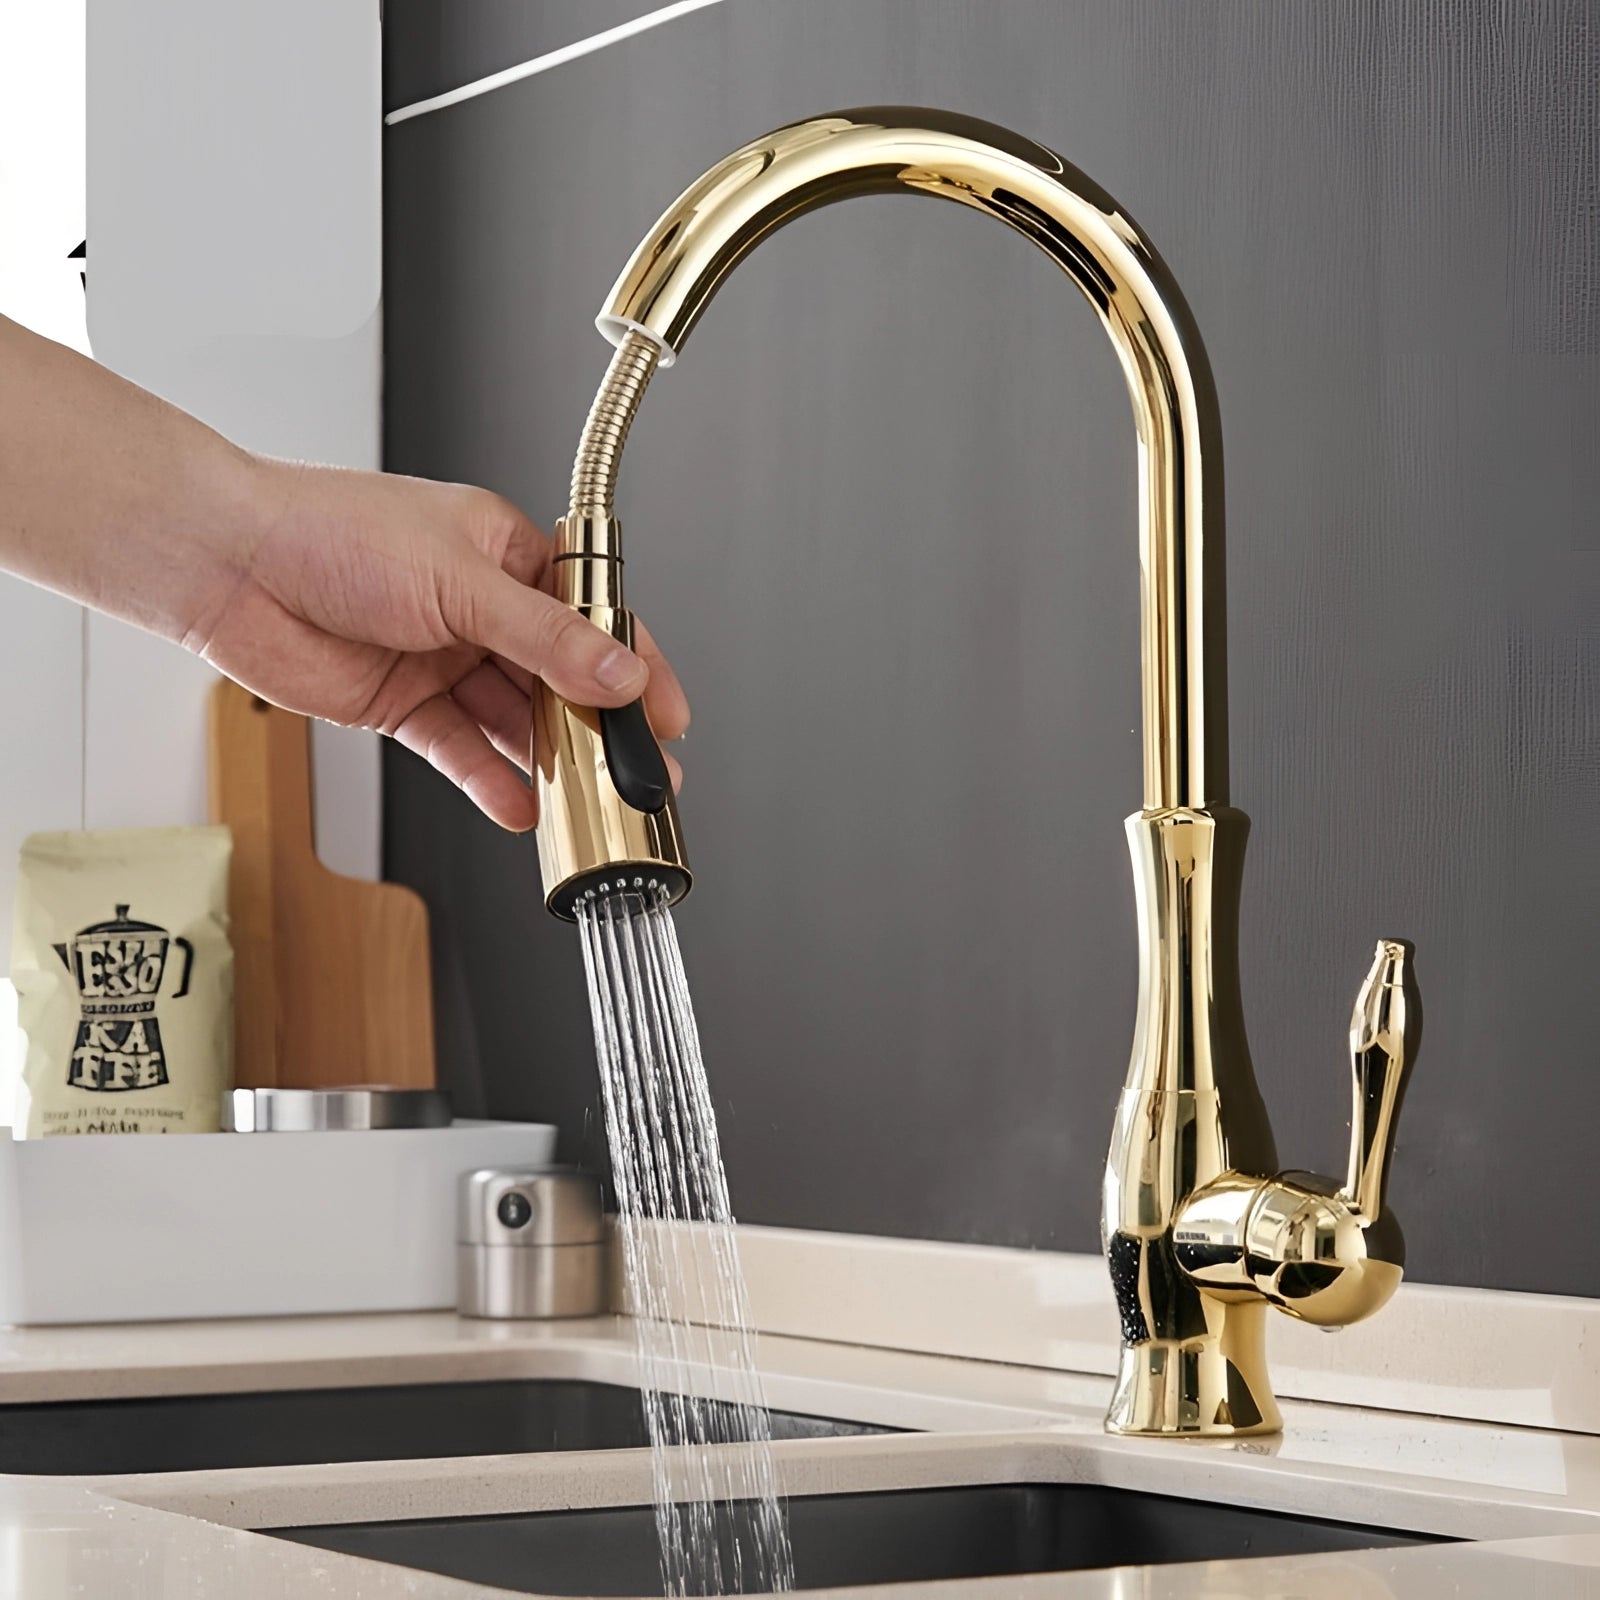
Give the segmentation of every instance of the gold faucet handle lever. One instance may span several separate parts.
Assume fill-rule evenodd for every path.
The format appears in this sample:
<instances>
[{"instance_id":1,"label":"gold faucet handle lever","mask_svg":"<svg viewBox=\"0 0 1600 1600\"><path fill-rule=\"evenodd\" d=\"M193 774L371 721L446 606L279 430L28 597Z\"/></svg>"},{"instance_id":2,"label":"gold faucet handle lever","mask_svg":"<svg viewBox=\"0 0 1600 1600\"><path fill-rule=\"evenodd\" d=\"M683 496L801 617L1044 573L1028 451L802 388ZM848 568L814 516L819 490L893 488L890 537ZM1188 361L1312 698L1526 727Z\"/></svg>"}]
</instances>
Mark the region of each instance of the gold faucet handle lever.
<instances>
[{"instance_id":1,"label":"gold faucet handle lever","mask_svg":"<svg viewBox=\"0 0 1600 1600\"><path fill-rule=\"evenodd\" d=\"M1422 1009L1413 969L1413 948L1406 940L1379 939L1374 960L1357 996L1350 1023L1350 1051L1353 1079L1353 1103L1349 1170L1343 1196L1366 1222L1375 1221L1382 1213L1388 1169L1393 1151L1405 1085L1419 1048L1422 1028Z\"/></svg>"}]
</instances>

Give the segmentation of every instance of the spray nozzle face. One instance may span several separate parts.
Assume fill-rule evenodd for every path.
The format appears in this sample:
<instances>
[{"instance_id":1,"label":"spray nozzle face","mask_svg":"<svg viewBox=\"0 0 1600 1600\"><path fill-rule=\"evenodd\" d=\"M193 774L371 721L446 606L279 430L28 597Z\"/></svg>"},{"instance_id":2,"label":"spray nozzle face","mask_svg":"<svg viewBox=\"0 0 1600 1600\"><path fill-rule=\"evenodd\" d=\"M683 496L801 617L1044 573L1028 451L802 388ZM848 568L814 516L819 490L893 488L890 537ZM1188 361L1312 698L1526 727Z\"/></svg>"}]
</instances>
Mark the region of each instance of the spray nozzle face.
<instances>
[{"instance_id":1,"label":"spray nozzle face","mask_svg":"<svg viewBox=\"0 0 1600 1600\"><path fill-rule=\"evenodd\" d=\"M563 920L576 921L579 909L584 903L617 895L639 896L651 902L663 895L667 905L674 905L688 893L692 878L686 868L667 866L661 863L618 864L581 875L560 886L547 900L547 909Z\"/></svg>"}]
</instances>

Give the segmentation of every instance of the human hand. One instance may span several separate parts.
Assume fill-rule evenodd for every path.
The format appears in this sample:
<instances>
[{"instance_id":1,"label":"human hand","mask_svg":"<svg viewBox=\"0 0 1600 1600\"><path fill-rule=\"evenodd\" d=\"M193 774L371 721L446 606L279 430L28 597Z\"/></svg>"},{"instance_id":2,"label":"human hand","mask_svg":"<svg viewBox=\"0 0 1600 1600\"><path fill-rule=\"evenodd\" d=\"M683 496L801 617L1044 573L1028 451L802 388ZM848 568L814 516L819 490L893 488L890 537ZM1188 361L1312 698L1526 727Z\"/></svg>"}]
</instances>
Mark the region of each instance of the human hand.
<instances>
[{"instance_id":1,"label":"human hand","mask_svg":"<svg viewBox=\"0 0 1600 1600\"><path fill-rule=\"evenodd\" d=\"M514 770L529 766L534 675L577 704L606 708L643 697L657 737L675 739L689 722L683 691L646 630L637 630L638 657L547 593L551 544L516 508L490 492L458 485L267 460L247 453L185 413L100 366L0 315L0 568L187 646L267 700L300 712L388 733L425 756L502 826L522 831L536 823L536 797Z\"/></svg>"},{"instance_id":2,"label":"human hand","mask_svg":"<svg viewBox=\"0 0 1600 1600\"><path fill-rule=\"evenodd\" d=\"M574 703L605 708L643 697L656 736L670 740L683 734L690 716L682 688L646 628L638 625L635 655L545 591L553 552L550 541L515 506L486 490L425 480L249 458L247 498L260 514L245 520L248 535L219 541L217 570L192 588L181 641L228 676L278 705L331 721L381 730L422 755L500 825L519 832L536 824L537 798L515 770L529 767L534 676ZM675 788L682 769L666 754Z\"/></svg>"}]
</instances>

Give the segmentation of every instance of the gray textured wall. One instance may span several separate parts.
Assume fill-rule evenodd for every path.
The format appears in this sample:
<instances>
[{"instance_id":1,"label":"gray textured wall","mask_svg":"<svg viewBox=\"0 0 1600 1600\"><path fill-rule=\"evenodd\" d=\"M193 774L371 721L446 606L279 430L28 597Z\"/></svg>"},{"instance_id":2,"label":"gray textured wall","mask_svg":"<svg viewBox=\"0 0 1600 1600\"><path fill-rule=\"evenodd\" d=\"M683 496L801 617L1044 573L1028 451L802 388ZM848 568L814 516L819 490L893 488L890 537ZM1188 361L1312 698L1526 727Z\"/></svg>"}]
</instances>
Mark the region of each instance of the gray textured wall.
<instances>
[{"instance_id":1,"label":"gray textured wall","mask_svg":"<svg viewBox=\"0 0 1600 1600\"><path fill-rule=\"evenodd\" d=\"M1600 1296L1600 1229L1550 1225L1585 1199L1600 1145L1600 533L1600 36L1592 6L1075 0L737 0L531 82L387 135L387 465L490 484L547 519L560 513L572 443L607 353L589 320L639 235L701 168L768 126L845 104L937 103L1016 126L1079 163L1139 217L1183 283L1215 363L1228 449L1234 800L1255 818L1242 955L1256 1059L1287 1161L1342 1170L1347 1089L1342 1030L1377 933L1415 937L1430 1035L1408 1102L1395 1190L1419 1279ZM700 883L681 919L740 1216L764 1223L1092 1250L1099 1169L1130 1039L1136 962L1122 818L1138 802L1134 438L1119 371L1094 317L1036 251L951 206L863 201L806 219L743 267L643 410L623 482L631 598L669 647L696 706L682 807ZM388 761L389 868L425 892L436 915L445 1068L469 1105L559 1118L575 1155L599 1151L577 947L540 909L532 842L501 837L407 755ZM388 99L391 106L592 31L646 5L388 1Z\"/></svg>"}]
</instances>

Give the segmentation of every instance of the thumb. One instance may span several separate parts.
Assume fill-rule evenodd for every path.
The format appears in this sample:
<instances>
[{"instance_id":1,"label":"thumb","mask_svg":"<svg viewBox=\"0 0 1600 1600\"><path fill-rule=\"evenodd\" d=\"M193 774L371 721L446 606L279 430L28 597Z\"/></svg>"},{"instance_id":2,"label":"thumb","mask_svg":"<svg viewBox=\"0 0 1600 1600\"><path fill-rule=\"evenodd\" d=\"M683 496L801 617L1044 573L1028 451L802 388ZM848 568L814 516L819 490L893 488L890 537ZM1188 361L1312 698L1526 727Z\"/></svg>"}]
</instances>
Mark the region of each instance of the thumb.
<instances>
[{"instance_id":1,"label":"thumb","mask_svg":"<svg viewBox=\"0 0 1600 1600\"><path fill-rule=\"evenodd\" d=\"M543 679L552 689L575 704L606 707L629 703L643 692L649 673L642 659L563 602L517 581L486 559L472 565L461 601L461 615L444 619L458 637L501 656Z\"/></svg>"}]
</instances>

